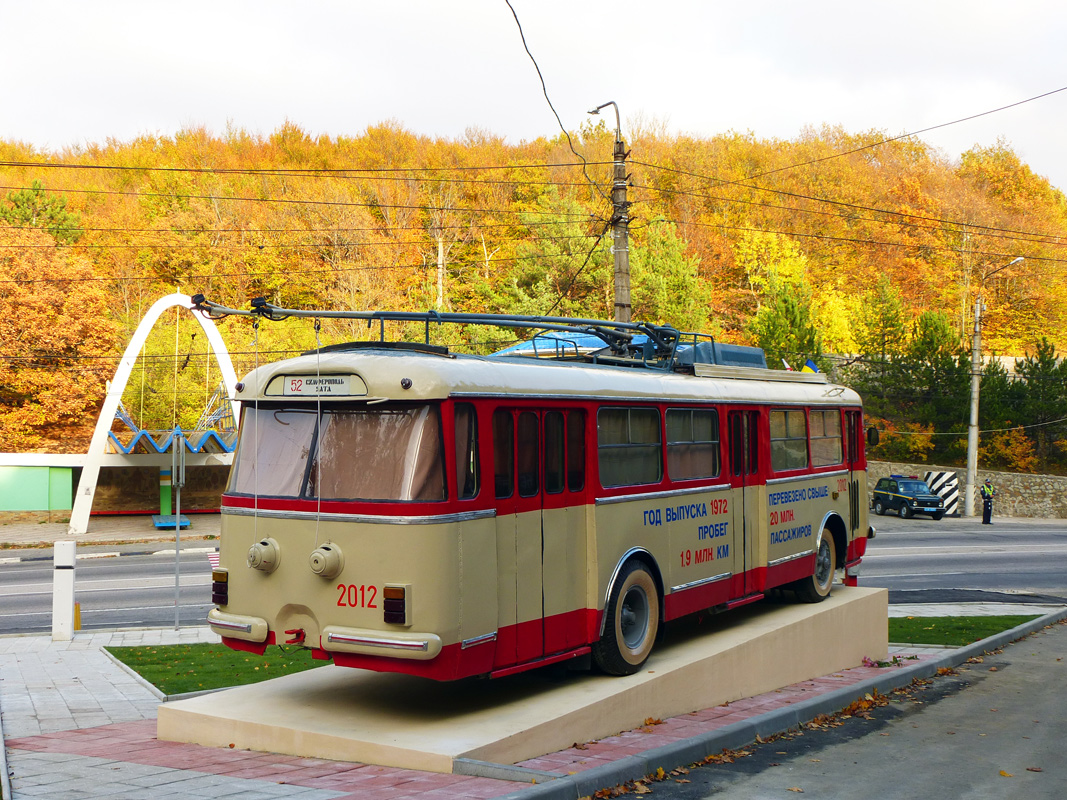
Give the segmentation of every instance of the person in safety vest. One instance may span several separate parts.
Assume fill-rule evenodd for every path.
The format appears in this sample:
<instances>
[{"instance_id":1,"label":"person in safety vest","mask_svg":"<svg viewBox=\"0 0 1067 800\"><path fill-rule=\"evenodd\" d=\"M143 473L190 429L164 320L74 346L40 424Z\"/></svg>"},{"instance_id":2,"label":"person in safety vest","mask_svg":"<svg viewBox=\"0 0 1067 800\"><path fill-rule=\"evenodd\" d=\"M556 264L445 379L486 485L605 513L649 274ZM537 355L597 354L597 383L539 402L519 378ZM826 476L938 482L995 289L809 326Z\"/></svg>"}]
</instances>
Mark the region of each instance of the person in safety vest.
<instances>
[{"instance_id":1,"label":"person in safety vest","mask_svg":"<svg viewBox=\"0 0 1067 800\"><path fill-rule=\"evenodd\" d=\"M993 499L996 493L990 479L987 478L982 486L980 490L981 496L983 503L983 524L992 524L991 520L993 505Z\"/></svg>"}]
</instances>

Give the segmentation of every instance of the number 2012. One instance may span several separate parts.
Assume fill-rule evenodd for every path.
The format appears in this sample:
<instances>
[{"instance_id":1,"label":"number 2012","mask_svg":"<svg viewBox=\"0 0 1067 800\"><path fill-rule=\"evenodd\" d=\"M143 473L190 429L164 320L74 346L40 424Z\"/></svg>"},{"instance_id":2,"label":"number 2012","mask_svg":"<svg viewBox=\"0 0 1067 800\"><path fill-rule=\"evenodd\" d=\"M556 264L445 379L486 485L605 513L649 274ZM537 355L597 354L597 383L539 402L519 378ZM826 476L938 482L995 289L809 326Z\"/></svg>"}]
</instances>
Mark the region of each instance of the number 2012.
<instances>
[{"instance_id":1,"label":"number 2012","mask_svg":"<svg viewBox=\"0 0 1067 800\"><path fill-rule=\"evenodd\" d=\"M339 595L336 606L347 607L377 608L376 602L377 588L373 586L347 584L337 584Z\"/></svg>"}]
</instances>

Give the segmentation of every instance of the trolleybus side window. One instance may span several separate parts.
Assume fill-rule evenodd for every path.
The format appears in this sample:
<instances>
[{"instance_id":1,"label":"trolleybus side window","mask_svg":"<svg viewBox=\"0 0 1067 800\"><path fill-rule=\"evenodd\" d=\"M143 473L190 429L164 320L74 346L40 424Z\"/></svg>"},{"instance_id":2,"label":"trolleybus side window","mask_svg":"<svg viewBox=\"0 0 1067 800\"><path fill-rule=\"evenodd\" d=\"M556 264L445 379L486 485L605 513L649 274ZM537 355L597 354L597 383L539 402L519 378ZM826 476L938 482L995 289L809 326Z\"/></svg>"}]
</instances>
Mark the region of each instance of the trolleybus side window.
<instances>
[{"instance_id":1,"label":"trolleybus side window","mask_svg":"<svg viewBox=\"0 0 1067 800\"><path fill-rule=\"evenodd\" d=\"M520 497L532 497L538 494L540 490L539 481L540 463L539 428L540 424L537 413L525 411L519 414L517 439L518 483Z\"/></svg>"},{"instance_id":2,"label":"trolleybus side window","mask_svg":"<svg viewBox=\"0 0 1067 800\"><path fill-rule=\"evenodd\" d=\"M479 492L479 478L477 435L477 418L473 405L465 402L454 406L457 490L460 499L474 498Z\"/></svg>"},{"instance_id":3,"label":"trolleybus side window","mask_svg":"<svg viewBox=\"0 0 1067 800\"><path fill-rule=\"evenodd\" d=\"M560 494L566 489L571 492L581 491L584 487L585 467L585 413L580 410L553 411L544 413L544 489L547 494Z\"/></svg>"},{"instance_id":4,"label":"trolleybus side window","mask_svg":"<svg viewBox=\"0 0 1067 800\"><path fill-rule=\"evenodd\" d=\"M806 420L804 410L771 410L769 416L771 455L771 465L773 470L778 472L805 468L808 464Z\"/></svg>"},{"instance_id":5,"label":"trolleybus side window","mask_svg":"<svg viewBox=\"0 0 1067 800\"><path fill-rule=\"evenodd\" d=\"M581 491L585 484L585 464L586 448L585 425L585 411L573 410L567 413L566 425L567 447L566 459L567 463L567 485L569 490L573 492Z\"/></svg>"},{"instance_id":6,"label":"trolleybus side window","mask_svg":"<svg viewBox=\"0 0 1067 800\"><path fill-rule=\"evenodd\" d=\"M809 412L812 466L817 467L841 464L843 459L841 416L839 409L830 410L813 410Z\"/></svg>"},{"instance_id":7,"label":"trolleybus side window","mask_svg":"<svg viewBox=\"0 0 1067 800\"><path fill-rule=\"evenodd\" d=\"M598 413L598 460L601 484L605 487L658 483L662 478L662 462L661 429L658 410L653 408L601 408Z\"/></svg>"},{"instance_id":8,"label":"trolleybus side window","mask_svg":"<svg viewBox=\"0 0 1067 800\"><path fill-rule=\"evenodd\" d=\"M668 409L666 413L667 455L668 476L673 480L717 477L720 473L720 444L718 411L711 409Z\"/></svg>"},{"instance_id":9,"label":"trolleybus side window","mask_svg":"<svg viewBox=\"0 0 1067 800\"><path fill-rule=\"evenodd\" d=\"M512 496L514 483L514 423L511 413L506 409L499 409L494 412L492 420L493 435L494 473L495 497L500 498L506 498Z\"/></svg>"},{"instance_id":10,"label":"trolleybus side window","mask_svg":"<svg viewBox=\"0 0 1067 800\"><path fill-rule=\"evenodd\" d=\"M564 488L566 449L565 444L564 413L557 411L549 411L544 414L544 478L545 492L549 494L557 494L563 492Z\"/></svg>"}]
</instances>

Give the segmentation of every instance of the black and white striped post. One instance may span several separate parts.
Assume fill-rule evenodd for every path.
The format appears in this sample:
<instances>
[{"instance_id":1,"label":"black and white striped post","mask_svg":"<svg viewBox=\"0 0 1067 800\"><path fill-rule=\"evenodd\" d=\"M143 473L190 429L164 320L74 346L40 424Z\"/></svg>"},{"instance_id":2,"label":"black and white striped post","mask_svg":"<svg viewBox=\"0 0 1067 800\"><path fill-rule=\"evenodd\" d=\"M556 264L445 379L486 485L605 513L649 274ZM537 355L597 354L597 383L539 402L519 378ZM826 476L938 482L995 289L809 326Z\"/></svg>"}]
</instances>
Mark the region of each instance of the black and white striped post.
<instances>
[{"instance_id":1,"label":"black and white striped post","mask_svg":"<svg viewBox=\"0 0 1067 800\"><path fill-rule=\"evenodd\" d=\"M936 472L930 471L925 473L925 481L933 493L937 494L943 499L946 515L959 516L959 479L956 472Z\"/></svg>"}]
</instances>

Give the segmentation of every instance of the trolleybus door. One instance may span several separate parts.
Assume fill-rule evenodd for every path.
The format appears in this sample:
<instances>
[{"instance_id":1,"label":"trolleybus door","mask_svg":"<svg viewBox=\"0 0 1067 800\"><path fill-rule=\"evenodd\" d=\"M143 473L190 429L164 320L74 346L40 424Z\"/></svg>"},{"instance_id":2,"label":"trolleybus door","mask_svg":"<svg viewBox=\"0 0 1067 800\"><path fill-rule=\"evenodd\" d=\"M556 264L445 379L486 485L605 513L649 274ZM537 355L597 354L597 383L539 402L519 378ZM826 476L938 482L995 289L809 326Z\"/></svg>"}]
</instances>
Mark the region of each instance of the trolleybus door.
<instances>
[{"instance_id":1,"label":"trolleybus door","mask_svg":"<svg viewBox=\"0 0 1067 800\"><path fill-rule=\"evenodd\" d=\"M501 408L494 413L493 429L497 519L498 606L497 668L574 648L585 640L580 611L585 606L585 507L582 503L585 477L585 412L577 409L539 410Z\"/></svg>"},{"instance_id":2,"label":"trolleybus door","mask_svg":"<svg viewBox=\"0 0 1067 800\"><path fill-rule=\"evenodd\" d=\"M730 410L728 414L730 465L730 478L733 489L731 518L734 529L733 542L736 551L732 560L735 576L733 593L737 596L751 595L763 588L757 585L755 571L756 564L755 550L757 539L759 504L758 424L760 412L752 410Z\"/></svg>"},{"instance_id":3,"label":"trolleybus door","mask_svg":"<svg viewBox=\"0 0 1067 800\"><path fill-rule=\"evenodd\" d=\"M497 508L498 620L498 635L495 667L502 667L539 657L544 653L542 561L543 547L541 509L540 414L534 410L500 408L493 413L493 433L495 488Z\"/></svg>"}]
</instances>

